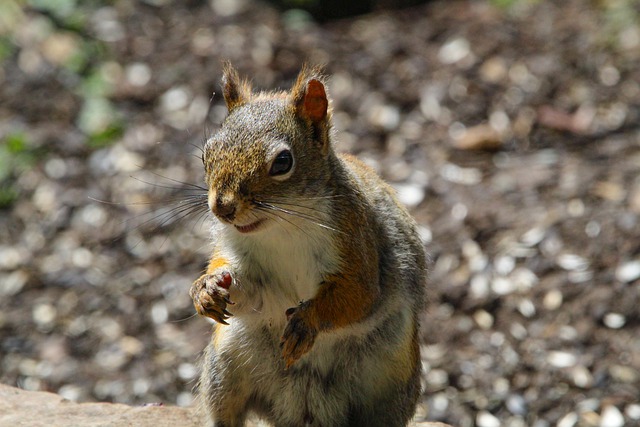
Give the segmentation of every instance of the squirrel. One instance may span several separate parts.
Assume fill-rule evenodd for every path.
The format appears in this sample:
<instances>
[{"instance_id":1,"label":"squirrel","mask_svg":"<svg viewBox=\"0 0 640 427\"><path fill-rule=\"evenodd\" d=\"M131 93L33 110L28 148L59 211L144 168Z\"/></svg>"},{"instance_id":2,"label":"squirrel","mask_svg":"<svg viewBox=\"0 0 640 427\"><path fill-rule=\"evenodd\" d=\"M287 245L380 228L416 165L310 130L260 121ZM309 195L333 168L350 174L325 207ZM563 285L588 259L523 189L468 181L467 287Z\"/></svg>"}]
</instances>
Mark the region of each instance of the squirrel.
<instances>
[{"instance_id":1,"label":"squirrel","mask_svg":"<svg viewBox=\"0 0 640 427\"><path fill-rule=\"evenodd\" d=\"M213 253L205 273L193 283L189 291L197 313L215 320L212 339L204 351L198 390L201 407L211 425L219 427L243 426L249 412L276 426L404 426L412 419L421 390L420 375L419 317L425 305L426 255L414 221L396 198L393 191L373 170L350 155L339 154L333 149L332 114L321 68L304 65L290 91L256 93L227 61L223 66L222 87L228 113L219 130L205 142L203 153L208 205L215 217Z\"/></svg>"}]
</instances>

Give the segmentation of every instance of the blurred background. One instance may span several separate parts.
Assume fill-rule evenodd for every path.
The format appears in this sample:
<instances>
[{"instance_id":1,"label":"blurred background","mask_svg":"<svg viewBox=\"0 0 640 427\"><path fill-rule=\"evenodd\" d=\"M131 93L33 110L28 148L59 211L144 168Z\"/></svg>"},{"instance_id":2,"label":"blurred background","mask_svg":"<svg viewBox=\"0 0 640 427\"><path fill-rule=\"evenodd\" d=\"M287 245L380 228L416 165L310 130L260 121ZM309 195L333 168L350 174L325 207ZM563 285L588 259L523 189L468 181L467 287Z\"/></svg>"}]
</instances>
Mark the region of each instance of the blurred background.
<instances>
[{"instance_id":1,"label":"blurred background","mask_svg":"<svg viewBox=\"0 0 640 427\"><path fill-rule=\"evenodd\" d=\"M195 314L187 290L203 269L210 251L208 215L185 202L204 181L199 148L226 115L219 87L222 59L228 59L260 89L288 88L303 62L326 64L339 150L354 153L377 169L394 187L420 223L420 231L431 257L430 302L424 317L423 347L424 391L416 419L440 420L459 426L640 426L640 2L636 0L530 0L313 2L301 0L264 3L241 0L3 0L0 4L0 382L31 390L53 391L75 401L158 402L188 406L192 401L199 354L208 341L210 325Z\"/></svg>"}]
</instances>

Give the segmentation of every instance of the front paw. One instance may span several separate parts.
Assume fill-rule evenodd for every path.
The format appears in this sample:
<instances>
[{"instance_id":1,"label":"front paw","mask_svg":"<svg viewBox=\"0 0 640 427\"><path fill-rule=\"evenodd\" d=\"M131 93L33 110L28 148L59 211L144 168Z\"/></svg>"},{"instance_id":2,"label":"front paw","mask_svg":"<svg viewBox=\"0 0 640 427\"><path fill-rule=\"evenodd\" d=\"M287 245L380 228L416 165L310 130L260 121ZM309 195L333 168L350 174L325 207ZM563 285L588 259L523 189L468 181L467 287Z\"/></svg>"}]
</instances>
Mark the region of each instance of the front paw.
<instances>
[{"instance_id":1,"label":"front paw","mask_svg":"<svg viewBox=\"0 0 640 427\"><path fill-rule=\"evenodd\" d=\"M311 327L306 317L308 313L304 304L301 304L300 306L288 309L286 313L288 321L281 339L280 345L282 350L282 355L287 369L301 357L309 351L310 351L315 341L318 332L316 328Z\"/></svg>"},{"instance_id":2,"label":"front paw","mask_svg":"<svg viewBox=\"0 0 640 427\"><path fill-rule=\"evenodd\" d=\"M229 298L229 289L234 281L230 271L224 268L219 268L211 274L206 274L197 279L192 285L189 292L194 304L196 311L203 316L209 317L222 324L229 324L225 321L232 315L226 309L227 305L234 305Z\"/></svg>"}]
</instances>

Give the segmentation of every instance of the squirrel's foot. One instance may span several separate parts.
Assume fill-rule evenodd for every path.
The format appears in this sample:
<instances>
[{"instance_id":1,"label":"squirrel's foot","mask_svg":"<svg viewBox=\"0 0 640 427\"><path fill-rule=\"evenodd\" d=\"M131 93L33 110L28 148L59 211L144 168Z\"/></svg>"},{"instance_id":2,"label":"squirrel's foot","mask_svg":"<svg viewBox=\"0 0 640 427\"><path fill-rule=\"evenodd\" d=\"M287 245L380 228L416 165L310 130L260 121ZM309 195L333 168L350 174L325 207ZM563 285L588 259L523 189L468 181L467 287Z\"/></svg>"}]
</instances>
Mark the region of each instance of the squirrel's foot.
<instances>
[{"instance_id":1,"label":"squirrel's foot","mask_svg":"<svg viewBox=\"0 0 640 427\"><path fill-rule=\"evenodd\" d=\"M195 308L199 315L209 317L222 324L227 324L226 319L233 315L226 310L227 304L231 305L235 304L229 298L229 293L228 289L234 281L229 270L222 268L217 270L212 274L206 274L197 279L192 285L189 292L194 304Z\"/></svg>"},{"instance_id":2,"label":"squirrel's foot","mask_svg":"<svg viewBox=\"0 0 640 427\"><path fill-rule=\"evenodd\" d=\"M305 317L306 312L304 303L297 307L289 308L286 312L288 322L282 335L280 344L282 351L282 355L287 369L301 357L309 351L310 351L315 341L318 332L316 328L311 327Z\"/></svg>"}]
</instances>

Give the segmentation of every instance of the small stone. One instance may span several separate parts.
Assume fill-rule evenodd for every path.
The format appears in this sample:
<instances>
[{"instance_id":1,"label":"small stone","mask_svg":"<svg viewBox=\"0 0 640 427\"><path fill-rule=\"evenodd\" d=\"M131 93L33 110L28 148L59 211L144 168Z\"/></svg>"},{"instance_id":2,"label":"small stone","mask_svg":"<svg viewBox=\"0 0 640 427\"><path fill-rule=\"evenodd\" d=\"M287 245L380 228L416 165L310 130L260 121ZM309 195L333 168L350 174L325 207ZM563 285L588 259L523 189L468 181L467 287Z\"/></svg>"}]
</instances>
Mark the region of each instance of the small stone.
<instances>
[{"instance_id":1,"label":"small stone","mask_svg":"<svg viewBox=\"0 0 640 427\"><path fill-rule=\"evenodd\" d=\"M586 427L598 427L600 423L601 419L600 415L593 411L586 411L580 413L580 426L584 425Z\"/></svg>"},{"instance_id":2,"label":"small stone","mask_svg":"<svg viewBox=\"0 0 640 427\"><path fill-rule=\"evenodd\" d=\"M557 427L571 427L575 426L579 419L578 414L574 412L570 412L565 415L565 416L561 418L557 424Z\"/></svg>"},{"instance_id":3,"label":"small stone","mask_svg":"<svg viewBox=\"0 0 640 427\"><path fill-rule=\"evenodd\" d=\"M510 256L500 256L495 259L494 264L495 271L500 275L505 276L512 272L515 267L515 259Z\"/></svg>"},{"instance_id":4,"label":"small stone","mask_svg":"<svg viewBox=\"0 0 640 427\"><path fill-rule=\"evenodd\" d=\"M32 311L32 316L35 323L42 327L49 327L55 320L57 315L57 311L55 307L49 304L42 303L35 306Z\"/></svg>"},{"instance_id":5,"label":"small stone","mask_svg":"<svg viewBox=\"0 0 640 427\"><path fill-rule=\"evenodd\" d=\"M438 54L438 58L442 63L447 64L452 64L457 62L463 59L470 54L470 44L465 38L459 37L447 41L440 49Z\"/></svg>"},{"instance_id":6,"label":"small stone","mask_svg":"<svg viewBox=\"0 0 640 427\"><path fill-rule=\"evenodd\" d=\"M501 423L499 419L494 415L489 412L485 411L480 411L476 417L476 425L479 427L500 427Z\"/></svg>"},{"instance_id":7,"label":"small stone","mask_svg":"<svg viewBox=\"0 0 640 427\"><path fill-rule=\"evenodd\" d=\"M479 70L481 78L486 81L490 83L499 83L507 76L508 70L505 60L499 57L493 57L486 60L481 66Z\"/></svg>"},{"instance_id":8,"label":"small stone","mask_svg":"<svg viewBox=\"0 0 640 427\"><path fill-rule=\"evenodd\" d=\"M627 405L625 409L625 413L630 419L635 420L640 420L640 404L636 403L632 403L632 404Z\"/></svg>"},{"instance_id":9,"label":"small stone","mask_svg":"<svg viewBox=\"0 0 640 427\"><path fill-rule=\"evenodd\" d=\"M130 336L125 336L120 339L119 344L123 352L129 355L134 356L139 354L144 351L144 345L141 341L134 337Z\"/></svg>"},{"instance_id":10,"label":"small stone","mask_svg":"<svg viewBox=\"0 0 640 427\"><path fill-rule=\"evenodd\" d=\"M589 266L589 261L581 256L574 254L562 254L557 257L556 262L559 266L565 270L570 271L582 271L586 270Z\"/></svg>"},{"instance_id":11,"label":"small stone","mask_svg":"<svg viewBox=\"0 0 640 427\"><path fill-rule=\"evenodd\" d=\"M544 238L546 234L546 230L540 227L534 227L523 234L521 238L521 242L525 245L529 247L535 246L541 242Z\"/></svg>"},{"instance_id":12,"label":"small stone","mask_svg":"<svg viewBox=\"0 0 640 427\"><path fill-rule=\"evenodd\" d=\"M615 274L616 279L621 282L628 283L640 278L640 260L634 260L622 264L616 269Z\"/></svg>"},{"instance_id":13,"label":"small stone","mask_svg":"<svg viewBox=\"0 0 640 427\"><path fill-rule=\"evenodd\" d=\"M396 129L400 122L400 112L397 106L389 105L380 105L382 104L373 106L369 113L369 122L375 126L383 129L386 131L391 131Z\"/></svg>"},{"instance_id":14,"label":"small stone","mask_svg":"<svg viewBox=\"0 0 640 427\"><path fill-rule=\"evenodd\" d=\"M490 290L489 281L486 275L482 274L476 274L471 278L470 283L470 291L472 296L476 298L483 298L488 296Z\"/></svg>"},{"instance_id":15,"label":"small stone","mask_svg":"<svg viewBox=\"0 0 640 427\"><path fill-rule=\"evenodd\" d=\"M504 137L500 132L490 125L486 124L483 124L467 128L458 133L454 133L454 137L452 143L455 148L462 150L495 150L501 147L504 143Z\"/></svg>"},{"instance_id":16,"label":"small stone","mask_svg":"<svg viewBox=\"0 0 640 427\"><path fill-rule=\"evenodd\" d=\"M130 65L125 69L125 75L128 82L133 86L141 87L147 85L151 79L151 71L150 67L146 64L137 62Z\"/></svg>"},{"instance_id":17,"label":"small stone","mask_svg":"<svg viewBox=\"0 0 640 427\"><path fill-rule=\"evenodd\" d=\"M511 280L507 278L498 276L494 278L491 282L491 290L498 295L507 295L512 293L516 291L516 287L515 283Z\"/></svg>"},{"instance_id":18,"label":"small stone","mask_svg":"<svg viewBox=\"0 0 640 427\"><path fill-rule=\"evenodd\" d=\"M157 302L152 306L151 311L151 318L155 324L161 324L165 323L168 319L168 308L164 302Z\"/></svg>"},{"instance_id":19,"label":"small stone","mask_svg":"<svg viewBox=\"0 0 640 427\"><path fill-rule=\"evenodd\" d=\"M570 353L562 351L552 351L548 353L547 359L548 363L557 368L566 368L574 366L577 362L576 356Z\"/></svg>"},{"instance_id":20,"label":"small stone","mask_svg":"<svg viewBox=\"0 0 640 427\"><path fill-rule=\"evenodd\" d=\"M590 388L593 383L593 377L590 372L586 367L582 366L575 366L571 372L571 376L574 384L581 388Z\"/></svg>"},{"instance_id":21,"label":"small stone","mask_svg":"<svg viewBox=\"0 0 640 427\"><path fill-rule=\"evenodd\" d=\"M513 394L508 397L506 401L506 407L512 414L517 415L527 415L527 405L525 399L521 395L517 394Z\"/></svg>"},{"instance_id":22,"label":"small stone","mask_svg":"<svg viewBox=\"0 0 640 427\"><path fill-rule=\"evenodd\" d=\"M455 184L468 185L476 185L482 181L482 172L476 168L464 168L451 163L445 163L440 170L440 175L446 180Z\"/></svg>"},{"instance_id":23,"label":"small stone","mask_svg":"<svg viewBox=\"0 0 640 427\"><path fill-rule=\"evenodd\" d=\"M426 377L428 385L440 386L438 387L444 386L448 384L448 375L446 371L439 369L433 369L427 373Z\"/></svg>"},{"instance_id":24,"label":"small stone","mask_svg":"<svg viewBox=\"0 0 640 427\"><path fill-rule=\"evenodd\" d=\"M607 313L603 319L603 323L608 327L612 329L619 329L623 327L626 323L626 319L624 315L617 313Z\"/></svg>"},{"instance_id":25,"label":"small stone","mask_svg":"<svg viewBox=\"0 0 640 427\"><path fill-rule=\"evenodd\" d=\"M190 363L181 363L178 367L178 374L180 378L186 381L188 381L196 377L198 372L198 370L195 365L194 365Z\"/></svg>"},{"instance_id":26,"label":"small stone","mask_svg":"<svg viewBox=\"0 0 640 427\"><path fill-rule=\"evenodd\" d=\"M632 367L621 365L613 365L609 367L609 373L615 381L630 384L637 382L640 378L640 373Z\"/></svg>"},{"instance_id":27,"label":"small stone","mask_svg":"<svg viewBox=\"0 0 640 427\"><path fill-rule=\"evenodd\" d=\"M517 289L521 291L527 291L531 289L534 285L538 283L539 279L536 274L529 269L524 267L520 267L515 269L510 276L510 278L514 283Z\"/></svg>"},{"instance_id":28,"label":"small stone","mask_svg":"<svg viewBox=\"0 0 640 427\"><path fill-rule=\"evenodd\" d=\"M593 186L592 191L593 194L605 200L617 203L621 202L625 199L626 195L626 191L620 183L608 181L601 181L603 182L598 182Z\"/></svg>"},{"instance_id":29,"label":"small stone","mask_svg":"<svg viewBox=\"0 0 640 427\"><path fill-rule=\"evenodd\" d=\"M535 306L531 300L527 299L522 299L518 304L518 311L525 317L529 318L533 317L536 313L536 311Z\"/></svg>"},{"instance_id":30,"label":"small stone","mask_svg":"<svg viewBox=\"0 0 640 427\"><path fill-rule=\"evenodd\" d=\"M176 401L176 405L180 407L188 407L192 405L194 401L194 397L192 393L186 391L178 394Z\"/></svg>"},{"instance_id":31,"label":"small stone","mask_svg":"<svg viewBox=\"0 0 640 427\"><path fill-rule=\"evenodd\" d=\"M408 207L411 208L418 206L425 198L425 191L423 187L418 185L412 184L395 184L394 187L396 191L397 196L401 203L402 203Z\"/></svg>"},{"instance_id":32,"label":"small stone","mask_svg":"<svg viewBox=\"0 0 640 427\"><path fill-rule=\"evenodd\" d=\"M0 275L0 296L10 296L18 294L23 288L27 282L29 278L29 274L25 271L21 270L17 270L12 272L7 275Z\"/></svg>"},{"instance_id":33,"label":"small stone","mask_svg":"<svg viewBox=\"0 0 640 427\"><path fill-rule=\"evenodd\" d=\"M485 310L479 310L474 313L473 318L480 328L485 330L489 330L493 326L494 320L493 316Z\"/></svg>"},{"instance_id":34,"label":"small stone","mask_svg":"<svg viewBox=\"0 0 640 427\"><path fill-rule=\"evenodd\" d=\"M603 408L601 414L600 427L622 427L625 425L624 418L622 414L618 408L612 405L608 405Z\"/></svg>"}]
</instances>

